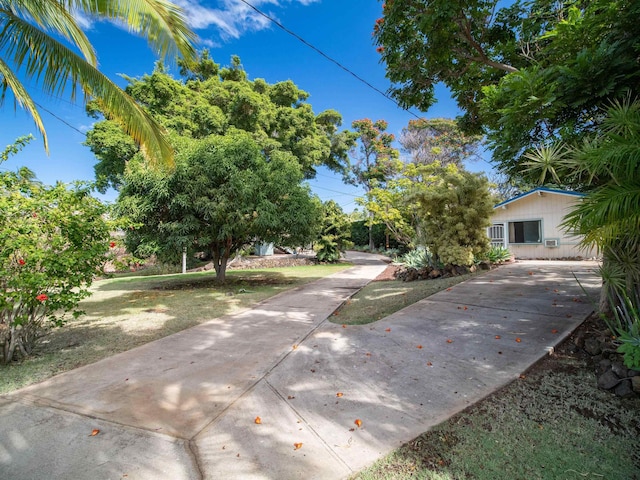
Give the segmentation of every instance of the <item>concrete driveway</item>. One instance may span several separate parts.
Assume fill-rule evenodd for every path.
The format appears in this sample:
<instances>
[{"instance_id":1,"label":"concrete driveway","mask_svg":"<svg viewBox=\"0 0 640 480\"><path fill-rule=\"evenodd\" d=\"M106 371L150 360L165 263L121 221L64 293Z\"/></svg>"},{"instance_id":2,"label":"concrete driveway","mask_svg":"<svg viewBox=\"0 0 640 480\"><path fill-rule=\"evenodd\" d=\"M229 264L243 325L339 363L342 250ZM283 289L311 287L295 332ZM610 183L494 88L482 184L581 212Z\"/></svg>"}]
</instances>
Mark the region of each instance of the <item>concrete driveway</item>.
<instances>
[{"instance_id":1,"label":"concrete driveway","mask_svg":"<svg viewBox=\"0 0 640 480\"><path fill-rule=\"evenodd\" d=\"M511 381L561 341L593 310L573 276L595 297L600 286L593 262L521 262L504 266L444 291L372 324L345 328L325 320L339 305L386 268L380 257L353 253L355 267L275 297L244 313L223 317L0 398L0 478L33 479L89 478L94 479L344 479L388 452Z\"/></svg>"}]
</instances>

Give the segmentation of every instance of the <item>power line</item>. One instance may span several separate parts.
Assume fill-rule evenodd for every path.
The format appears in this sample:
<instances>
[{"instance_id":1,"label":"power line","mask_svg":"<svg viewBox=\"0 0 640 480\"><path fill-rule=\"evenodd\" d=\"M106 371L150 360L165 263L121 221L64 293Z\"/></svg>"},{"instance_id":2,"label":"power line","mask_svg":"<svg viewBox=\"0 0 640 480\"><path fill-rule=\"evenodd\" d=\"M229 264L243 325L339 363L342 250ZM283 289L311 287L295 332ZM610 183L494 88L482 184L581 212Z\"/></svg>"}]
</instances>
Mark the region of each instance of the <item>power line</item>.
<instances>
[{"instance_id":1,"label":"power line","mask_svg":"<svg viewBox=\"0 0 640 480\"><path fill-rule=\"evenodd\" d=\"M392 102L398 107L405 111L417 119L422 118L408 109L402 106L394 99L342 64L292 31L287 28L281 23L274 19L245 0L239 0L243 3L293 37L316 52L323 57L354 77L359 81Z\"/></svg>"},{"instance_id":2,"label":"power line","mask_svg":"<svg viewBox=\"0 0 640 480\"><path fill-rule=\"evenodd\" d=\"M42 110L43 110L70 128L82 135L85 136L85 133L80 130L49 110L38 103L34 101L34 104Z\"/></svg>"},{"instance_id":3,"label":"power line","mask_svg":"<svg viewBox=\"0 0 640 480\"><path fill-rule=\"evenodd\" d=\"M336 190L329 189L324 187L316 186L318 185L314 185L311 187L315 188L328 191L339 194L352 197L357 198L361 197L363 195L358 195L350 194L345 192L341 192Z\"/></svg>"}]
</instances>

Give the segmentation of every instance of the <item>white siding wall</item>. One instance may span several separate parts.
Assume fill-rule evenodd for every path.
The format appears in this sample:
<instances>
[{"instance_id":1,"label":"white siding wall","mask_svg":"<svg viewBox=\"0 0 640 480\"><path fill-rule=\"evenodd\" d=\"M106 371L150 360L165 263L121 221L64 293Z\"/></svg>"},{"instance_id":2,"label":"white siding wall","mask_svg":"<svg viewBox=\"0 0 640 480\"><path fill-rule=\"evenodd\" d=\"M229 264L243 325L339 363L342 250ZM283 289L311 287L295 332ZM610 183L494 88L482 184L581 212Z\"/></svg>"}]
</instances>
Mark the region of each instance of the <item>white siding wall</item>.
<instances>
[{"instance_id":1,"label":"white siding wall","mask_svg":"<svg viewBox=\"0 0 640 480\"><path fill-rule=\"evenodd\" d=\"M493 223L504 223L505 229L506 245L515 257L523 259L589 257L594 256L594 252L581 250L577 245L580 239L566 234L559 226L564 217L575 203L580 201L579 197L565 195L548 192L536 192L502 207L495 209L492 219ZM509 235L508 222L530 221L541 220L542 244L509 244ZM545 239L558 239L558 247L553 248L544 246Z\"/></svg>"}]
</instances>

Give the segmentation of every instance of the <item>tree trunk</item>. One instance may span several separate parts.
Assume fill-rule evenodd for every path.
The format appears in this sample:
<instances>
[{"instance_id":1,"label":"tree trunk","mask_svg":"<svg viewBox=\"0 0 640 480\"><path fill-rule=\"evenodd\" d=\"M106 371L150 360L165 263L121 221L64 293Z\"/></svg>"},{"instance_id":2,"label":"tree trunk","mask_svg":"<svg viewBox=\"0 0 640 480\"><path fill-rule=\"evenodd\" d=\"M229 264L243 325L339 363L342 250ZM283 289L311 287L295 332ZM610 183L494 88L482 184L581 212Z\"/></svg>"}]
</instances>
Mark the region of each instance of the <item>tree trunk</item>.
<instances>
[{"instance_id":1,"label":"tree trunk","mask_svg":"<svg viewBox=\"0 0 640 480\"><path fill-rule=\"evenodd\" d=\"M214 268L216 272L216 281L223 284L226 280L226 271L228 263L228 259L230 258L232 245L232 238L228 237L224 242L215 242L212 247L212 253Z\"/></svg>"},{"instance_id":2,"label":"tree trunk","mask_svg":"<svg viewBox=\"0 0 640 480\"><path fill-rule=\"evenodd\" d=\"M373 213L369 211L369 249L372 253L373 252L375 248L373 237Z\"/></svg>"}]
</instances>

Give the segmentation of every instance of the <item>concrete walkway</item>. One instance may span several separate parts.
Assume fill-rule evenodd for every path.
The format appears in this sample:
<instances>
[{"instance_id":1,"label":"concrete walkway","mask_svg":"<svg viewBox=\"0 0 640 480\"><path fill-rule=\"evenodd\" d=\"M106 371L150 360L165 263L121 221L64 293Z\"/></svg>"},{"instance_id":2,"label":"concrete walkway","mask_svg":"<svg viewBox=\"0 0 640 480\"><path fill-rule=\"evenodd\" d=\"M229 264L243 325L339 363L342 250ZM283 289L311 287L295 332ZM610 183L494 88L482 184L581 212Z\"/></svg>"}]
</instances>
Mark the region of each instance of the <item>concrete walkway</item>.
<instances>
[{"instance_id":1,"label":"concrete walkway","mask_svg":"<svg viewBox=\"0 0 640 480\"><path fill-rule=\"evenodd\" d=\"M344 478L512 380L567 336L593 309L575 280L576 275L592 295L597 295L598 279L593 262L521 262L503 267L439 293L371 325L344 328L325 320L339 305L387 267L375 255L351 254L355 267L265 301L255 309L223 317L0 398L0 478L31 479L337 479Z\"/></svg>"}]
</instances>

